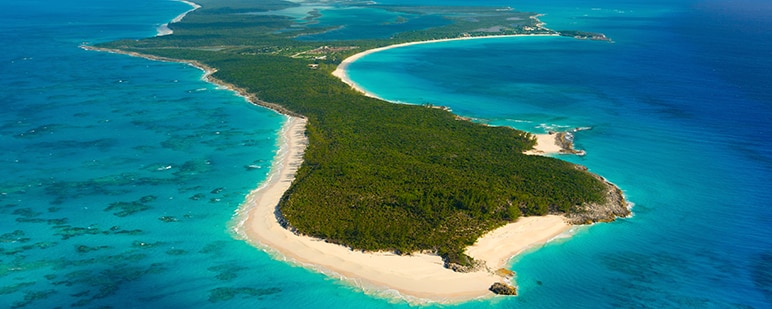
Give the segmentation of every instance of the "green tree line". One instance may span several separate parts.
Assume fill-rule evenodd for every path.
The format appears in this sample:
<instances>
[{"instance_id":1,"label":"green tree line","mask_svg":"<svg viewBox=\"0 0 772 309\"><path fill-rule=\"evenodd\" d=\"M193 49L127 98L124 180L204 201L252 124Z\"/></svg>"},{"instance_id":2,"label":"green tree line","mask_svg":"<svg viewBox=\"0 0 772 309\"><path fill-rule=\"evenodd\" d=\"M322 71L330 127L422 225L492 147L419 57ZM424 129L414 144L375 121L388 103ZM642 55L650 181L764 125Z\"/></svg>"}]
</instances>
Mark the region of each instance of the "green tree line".
<instances>
[{"instance_id":1,"label":"green tree line","mask_svg":"<svg viewBox=\"0 0 772 309\"><path fill-rule=\"evenodd\" d=\"M203 7L172 27L176 34L136 41L116 41L101 46L177 59L197 61L217 69L216 78L245 89L264 101L274 103L308 118L306 135L310 138L303 162L289 190L285 193L279 206L280 213L288 226L301 233L362 250L387 250L406 253L424 250L436 251L451 262L470 262L462 250L486 232L523 216L575 211L580 204L604 202L605 185L590 174L567 162L552 158L525 155L521 152L533 148L535 141L530 134L505 127L491 127L464 120L445 110L414 105L394 104L363 96L330 74L337 62L324 63L316 70L308 69L309 60L291 57L289 53L280 51L311 49L321 45L338 46L356 46L360 49L400 42L391 40L379 40L339 42L299 42L275 33L292 21L275 16L255 15L233 15L233 11L257 10L281 6L281 1L256 2L252 7L239 0L235 9L219 2L208 9L209 1L202 3ZM342 58L347 52L337 54Z\"/></svg>"}]
</instances>

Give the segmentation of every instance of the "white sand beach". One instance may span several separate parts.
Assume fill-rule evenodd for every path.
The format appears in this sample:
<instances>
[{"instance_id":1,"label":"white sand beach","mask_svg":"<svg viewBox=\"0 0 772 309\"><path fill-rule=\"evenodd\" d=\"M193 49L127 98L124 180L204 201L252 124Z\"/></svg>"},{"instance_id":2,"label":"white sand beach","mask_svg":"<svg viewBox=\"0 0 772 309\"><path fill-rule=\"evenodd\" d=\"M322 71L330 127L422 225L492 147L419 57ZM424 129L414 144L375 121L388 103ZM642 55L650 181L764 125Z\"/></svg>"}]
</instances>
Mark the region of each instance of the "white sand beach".
<instances>
[{"instance_id":1,"label":"white sand beach","mask_svg":"<svg viewBox=\"0 0 772 309\"><path fill-rule=\"evenodd\" d=\"M276 216L276 208L283 194L290 186L301 163L307 140L304 134L306 120L298 117L289 117L281 132L282 143L267 181L249 195L245 204L240 211L237 232L253 244L270 252L277 258L329 274L337 274L346 282L374 294L393 295L397 292L399 296L411 302L455 302L493 296L487 289L495 282L505 280L492 272L505 265L509 258L530 247L539 245L568 230L570 226L559 216L527 217L488 233L467 251L472 257L486 262L488 270L469 273L458 273L443 267L443 262L438 255L416 254L404 256L384 252L365 253L309 237L297 235L281 226Z\"/></svg>"},{"instance_id":2,"label":"white sand beach","mask_svg":"<svg viewBox=\"0 0 772 309\"><path fill-rule=\"evenodd\" d=\"M533 149L523 153L530 155L542 155L555 154L559 153L563 150L561 146L556 143L556 134L543 134L533 134L536 138L537 142Z\"/></svg>"},{"instance_id":3,"label":"white sand beach","mask_svg":"<svg viewBox=\"0 0 772 309\"><path fill-rule=\"evenodd\" d=\"M422 44L426 44L451 41L466 40L489 39L511 37L538 36L560 36L557 34L518 34L514 35L504 35L488 36L468 37L464 37L444 39L412 42L392 45L368 50L353 55L343 60L332 74L340 79L345 83L369 97L379 98L377 96L367 91L353 81L348 75L346 70L349 65L361 58L370 54L390 49Z\"/></svg>"},{"instance_id":4,"label":"white sand beach","mask_svg":"<svg viewBox=\"0 0 772 309\"><path fill-rule=\"evenodd\" d=\"M486 270L468 273L455 272L444 267L442 259L438 255L426 254L416 254L401 256L386 252L360 252L316 238L297 235L281 226L277 217L277 207L284 192L289 189L297 170L302 163L303 153L308 142L305 136L305 118L289 117L281 133L281 147L275 159L268 179L260 187L249 194L246 202L240 210L237 232L251 243L273 254L275 258L284 260L328 274L337 275L344 281L377 295L396 295L410 302L456 302L494 296L488 289L494 282L506 282L507 279L494 273L501 268L514 256L532 247L541 245L569 230L571 226L561 216L525 217L490 232L485 235L466 251L472 258L485 262ZM346 68L352 62L368 54L392 48L443 41L469 39L483 39L488 37L475 38L463 38L399 44L365 51L345 59L338 67L333 74L354 88L371 97L377 97L355 84L347 75ZM538 134L535 154L557 153L561 148L554 143L554 135Z\"/></svg>"},{"instance_id":5,"label":"white sand beach","mask_svg":"<svg viewBox=\"0 0 772 309\"><path fill-rule=\"evenodd\" d=\"M412 303L433 302L450 303L494 296L488 289L494 282L506 281L494 273L513 256L531 247L538 246L569 230L570 226L561 216L526 217L488 233L466 251L470 256L486 263L486 270L469 273L458 273L445 268L440 256L429 254L417 254L402 256L387 252L367 253L328 243L320 239L297 235L281 226L276 216L277 207L282 196L289 188L302 161L308 140L305 134L307 119L289 115L281 131L280 146L267 180L248 195L246 201L238 210L236 232L250 243L267 251L276 258L332 275L337 275L343 281L358 287L369 293L393 297L400 297ZM182 62L201 68L204 72L204 79L235 91L251 102L287 114L286 110L277 105L261 101L245 90L211 77L216 70L198 62L185 61L116 50L99 48L83 45L83 49L118 53L160 61Z\"/></svg>"},{"instance_id":6,"label":"white sand beach","mask_svg":"<svg viewBox=\"0 0 772 309\"><path fill-rule=\"evenodd\" d=\"M572 226L565 221L564 217L555 215L548 215L537 217L524 217L515 222L489 232L482 237L472 246L468 247L466 251L467 255L483 261L493 270L503 267L513 257L532 247L544 244L560 235L569 231Z\"/></svg>"},{"instance_id":7,"label":"white sand beach","mask_svg":"<svg viewBox=\"0 0 772 309\"><path fill-rule=\"evenodd\" d=\"M347 70L348 66L352 63L367 55L385 50L413 45L462 40L489 39L508 37L539 36L559 36L556 34L538 34L534 35L518 34L519 35L495 36L469 37L424 41L397 44L368 50L355 54L343 60L332 74L340 79L351 87L367 96L375 98L383 99L368 91L357 84L349 77ZM535 148L524 153L526 154L533 155L547 155L560 153L563 148L555 143L555 135L546 134L532 134L538 139Z\"/></svg>"},{"instance_id":8,"label":"white sand beach","mask_svg":"<svg viewBox=\"0 0 772 309\"><path fill-rule=\"evenodd\" d=\"M182 0L178 1L191 6L191 9L177 16L168 23L162 25L158 27L156 36L161 36L170 35L174 32L169 28L169 24L180 22L187 14L201 8L201 5L190 1Z\"/></svg>"}]
</instances>

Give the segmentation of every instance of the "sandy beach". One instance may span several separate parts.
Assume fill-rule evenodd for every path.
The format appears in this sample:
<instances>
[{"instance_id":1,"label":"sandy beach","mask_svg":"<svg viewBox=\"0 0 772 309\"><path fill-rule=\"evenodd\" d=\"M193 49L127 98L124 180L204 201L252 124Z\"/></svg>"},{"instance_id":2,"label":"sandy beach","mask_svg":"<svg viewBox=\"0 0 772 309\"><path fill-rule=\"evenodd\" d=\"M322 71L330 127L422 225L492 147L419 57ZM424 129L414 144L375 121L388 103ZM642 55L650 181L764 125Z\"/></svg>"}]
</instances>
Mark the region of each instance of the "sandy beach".
<instances>
[{"instance_id":1,"label":"sandy beach","mask_svg":"<svg viewBox=\"0 0 772 309\"><path fill-rule=\"evenodd\" d=\"M558 36L557 34L553 35L549 34L525 35L519 35L493 36L469 37L435 40L424 41L405 43L392 45L368 50L355 54L343 60L332 74L340 79L351 87L367 96L385 100L366 90L352 80L347 73L348 66L352 63L367 55L378 52L390 49L422 44L427 44L441 42L462 40L489 39L508 37L539 36ZM535 148L524 153L526 154L533 155L544 155L557 154L561 152L562 148L555 143L555 135L546 134L532 134L538 139Z\"/></svg>"},{"instance_id":2,"label":"sandy beach","mask_svg":"<svg viewBox=\"0 0 772 309\"><path fill-rule=\"evenodd\" d=\"M287 116L280 135L280 148L275 157L267 180L249 194L237 213L235 231L240 237L273 255L275 259L283 260L336 277L371 294L391 298L400 298L412 303L438 302L451 303L494 296L488 289L494 282L505 282L509 279L496 274L497 270L505 266L509 259L529 248L541 245L569 230L571 226L560 216L526 217L488 233L466 250L468 255L485 263L484 270L467 273L460 273L447 269L439 256L431 254L415 254L403 256L388 252L368 252L354 251L342 246L328 243L323 240L295 234L281 226L276 215L279 201L294 180L296 171L301 165L308 140L305 134L307 120L301 116L291 112L276 104L262 101L245 90L212 77L216 69L194 61L186 61L117 50L100 48L83 45L82 49L118 53L155 60L186 63L204 70L204 79L236 92L251 102L276 111ZM420 42L396 45L368 51L346 59L335 74L356 88L345 73L345 65L367 54L384 49L431 42Z\"/></svg>"},{"instance_id":3,"label":"sandy beach","mask_svg":"<svg viewBox=\"0 0 772 309\"><path fill-rule=\"evenodd\" d=\"M562 147L556 143L556 134L548 134L533 134L536 138L537 142L533 149L523 153L530 155L543 155L556 154L561 153Z\"/></svg>"},{"instance_id":4,"label":"sandy beach","mask_svg":"<svg viewBox=\"0 0 772 309\"><path fill-rule=\"evenodd\" d=\"M280 135L280 148L275 157L267 180L248 195L246 201L237 212L235 232L248 242L272 254L276 259L286 261L336 277L373 295L391 298L400 298L412 303L438 302L451 303L494 296L488 289L494 282L504 282L508 279L494 273L512 257L532 247L538 246L569 230L571 226L561 216L527 217L487 233L466 251L472 258L485 262L486 270L468 273L460 273L447 269L439 256L431 254L417 254L402 256L387 252L368 252L354 251L342 246L328 243L320 239L297 235L281 226L276 216L277 207L282 196L294 180L295 174L302 163L303 155L308 141L305 135L306 119L272 103L262 101L245 90L212 77L215 69L194 61L185 61L116 50L97 48L83 45L82 49L120 53L160 61L184 62L202 69L204 73L204 79L236 92L251 102L274 110L288 116Z\"/></svg>"},{"instance_id":5,"label":"sandy beach","mask_svg":"<svg viewBox=\"0 0 772 309\"><path fill-rule=\"evenodd\" d=\"M478 37L463 37L413 42L391 45L364 51L351 56L343 60L333 72L332 74L340 79L345 83L369 97L378 98L377 96L367 91L350 79L346 70L349 65L361 58L370 54L390 49L422 44L428 44L441 42L465 40L490 39L498 38L513 37L536 36L560 36L557 34L517 34L515 35L480 36Z\"/></svg>"},{"instance_id":6,"label":"sandy beach","mask_svg":"<svg viewBox=\"0 0 772 309\"><path fill-rule=\"evenodd\" d=\"M204 70L203 79L234 91L254 104L266 107L288 116L282 128L279 141L281 146L274 159L270 174L260 187L251 192L237 214L236 233L252 244L269 252L277 259L284 260L336 277L373 295L404 299L412 303L436 302L449 303L494 296L487 290L492 283L507 280L493 273L512 257L531 247L538 246L569 230L571 226L560 216L526 217L488 233L467 249L467 254L486 263L487 270L470 273L457 273L443 267L443 262L438 255L418 254L403 257L389 252L365 253L309 237L296 235L280 225L275 214L279 201L294 179L295 173L302 163L303 155L308 141L305 135L306 119L294 114L280 106L260 100L245 90L212 77L216 70L201 63L139 54L134 52L97 48L83 45L82 49L118 53L160 61L184 62Z\"/></svg>"},{"instance_id":7,"label":"sandy beach","mask_svg":"<svg viewBox=\"0 0 772 309\"><path fill-rule=\"evenodd\" d=\"M496 274L512 257L532 247L539 246L568 231L571 227L562 216L526 217L487 233L465 252L472 257L485 263L485 270L468 273L455 272L444 267L441 257L431 254L415 254L402 256L387 252L368 252L354 251L343 246L328 243L323 240L295 234L281 226L276 216L277 207L283 194L290 186L297 170L302 163L303 154L308 141L304 134L306 122L304 118L289 116L281 132L280 145L268 178L261 186L249 194L245 203L239 211L237 233L254 245L268 251L276 258L334 276L371 294L404 299L412 303L433 302L450 303L494 296L488 289L494 282L507 282L508 279ZM345 59L333 74L366 95L375 96L363 90L348 78L345 69L348 64L370 53L403 46L436 42L429 41L395 45L366 51ZM554 142L554 135L537 135L539 154L557 152L561 149Z\"/></svg>"},{"instance_id":8,"label":"sandy beach","mask_svg":"<svg viewBox=\"0 0 772 309\"><path fill-rule=\"evenodd\" d=\"M189 5L193 8L177 16L168 23L162 25L158 27L157 32L157 36L171 35L173 32L168 26L170 24L180 22L185 16L191 12L201 8L201 6L193 2L184 0L178 0L178 1Z\"/></svg>"},{"instance_id":9,"label":"sandy beach","mask_svg":"<svg viewBox=\"0 0 772 309\"><path fill-rule=\"evenodd\" d=\"M530 248L544 244L560 235L568 232L572 226L566 222L562 216L552 215L537 217L524 217L515 222L489 232L478 240L473 246L468 247L466 251L467 255L483 261L493 270L504 267L511 258Z\"/></svg>"},{"instance_id":10,"label":"sandy beach","mask_svg":"<svg viewBox=\"0 0 772 309\"><path fill-rule=\"evenodd\" d=\"M540 245L571 228L560 216L528 217L490 232L480 239L467 252L474 258L486 262L488 270L469 273L458 273L443 267L443 262L438 255L418 254L402 256L387 252L365 253L309 237L296 235L280 225L275 214L277 206L283 194L289 187L300 164L308 141L304 134L306 119L289 116L281 132L281 145L268 178L259 188L250 193L238 216L241 220L237 226L237 233L253 244L273 254L275 258L313 269L337 277L372 294L402 298L410 302L455 302L493 296L487 289L495 282L504 281L503 277L493 274L513 256L531 247Z\"/></svg>"}]
</instances>

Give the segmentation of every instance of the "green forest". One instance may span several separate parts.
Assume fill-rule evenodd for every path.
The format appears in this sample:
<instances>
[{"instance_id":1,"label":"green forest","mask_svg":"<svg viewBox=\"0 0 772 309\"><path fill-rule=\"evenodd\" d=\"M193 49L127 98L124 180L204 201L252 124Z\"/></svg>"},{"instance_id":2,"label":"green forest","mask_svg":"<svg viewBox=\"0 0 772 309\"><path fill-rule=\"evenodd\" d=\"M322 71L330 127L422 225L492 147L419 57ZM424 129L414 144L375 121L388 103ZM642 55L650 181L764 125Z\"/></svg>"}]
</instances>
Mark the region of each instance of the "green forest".
<instances>
[{"instance_id":1,"label":"green forest","mask_svg":"<svg viewBox=\"0 0 772 309\"><path fill-rule=\"evenodd\" d=\"M477 35L473 29L501 26L501 33L486 32L478 35L510 34L538 24L534 14L488 8L411 8L410 14L448 14L449 25L400 33L384 39L330 41L326 42L296 40L297 33L282 32L297 21L288 17L265 14L242 14L248 12L264 12L298 5L279 0L198 0L203 7L188 14L181 22L169 25L175 34L139 40L126 40L97 44L97 47L200 63L218 69L213 77L244 89L263 101L281 106L284 112L305 116L308 120L306 134L309 139L303 162L290 189L285 193L279 206L280 221L295 232L321 238L359 250L386 250L406 254L418 251L437 252L448 262L467 265L471 262L462 250L486 232L523 216L577 212L582 205L605 203L608 185L576 165L554 158L524 155L536 142L530 134L506 127L493 127L471 122L442 109L415 105L395 104L364 96L330 74L345 56L371 48L416 40ZM477 23L468 18L459 20L458 9L476 16ZM299 30L303 33L330 31L322 27ZM321 46L340 47L310 53ZM388 10L409 11L407 7L392 7ZM318 69L309 69L310 62L319 64ZM513 25L512 20L526 23ZM549 31L540 27L534 31Z\"/></svg>"}]
</instances>

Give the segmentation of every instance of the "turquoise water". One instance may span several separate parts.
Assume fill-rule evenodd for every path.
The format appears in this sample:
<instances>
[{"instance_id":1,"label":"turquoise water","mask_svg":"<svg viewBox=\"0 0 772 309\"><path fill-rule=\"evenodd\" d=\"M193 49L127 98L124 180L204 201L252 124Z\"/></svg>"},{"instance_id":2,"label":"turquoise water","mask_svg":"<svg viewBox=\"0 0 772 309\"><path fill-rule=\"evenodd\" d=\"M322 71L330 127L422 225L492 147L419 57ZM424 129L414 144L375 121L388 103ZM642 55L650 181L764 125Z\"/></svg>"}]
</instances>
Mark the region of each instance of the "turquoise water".
<instances>
[{"instance_id":1,"label":"turquoise water","mask_svg":"<svg viewBox=\"0 0 772 309\"><path fill-rule=\"evenodd\" d=\"M510 126L535 132L556 128L593 127L577 134L577 147L589 151L586 157L560 157L586 166L620 186L634 205L632 218L578 229L574 236L515 259L511 266L518 274L521 295L510 303L530 307L769 307L772 300L772 212L769 207L772 159L768 151L769 122L772 117L770 42L769 5L747 1L742 8L714 1L665 4L635 3L549 1L515 6L520 9L544 12L548 28L579 27L583 30L602 31L616 41L612 44L552 37L537 37L463 41L418 45L385 51L362 58L350 66L351 78L369 91L389 100L450 106L457 113L485 123Z\"/></svg>"},{"instance_id":2,"label":"turquoise water","mask_svg":"<svg viewBox=\"0 0 772 309\"><path fill-rule=\"evenodd\" d=\"M616 44L557 38L521 38L422 45L375 54L352 65L352 77L370 90L391 100L448 105L456 112L483 122L537 131L555 127L593 126L577 136L578 147L589 151L586 157L565 157L617 182L634 204L634 218L578 229L572 238L560 240L514 260L511 267L518 273L521 296L460 304L464 308L501 307L747 307L768 308L772 299L772 213L769 209L772 164L767 139L772 111L769 75L770 70L769 5L727 7L716 1L623 3L551 1L536 3L494 3L543 13L550 27L575 26L608 34ZM164 63L79 49L81 43L154 36L157 27L190 8L179 2L152 0L116 3L91 0L0 2L0 39L0 59L3 112L0 116L0 167L5 172L0 180L0 306L9 308L92 307L324 307L369 308L408 307L402 302L370 296L336 279L276 260L231 235L232 216L247 194L266 178L284 118L201 80L202 71L182 64Z\"/></svg>"},{"instance_id":3,"label":"turquoise water","mask_svg":"<svg viewBox=\"0 0 772 309\"><path fill-rule=\"evenodd\" d=\"M246 194L264 179L277 146L276 137L284 117L246 103L242 98L201 80L202 71L182 64L154 62L126 56L80 50L80 43L153 36L157 27L190 7L172 1L142 1L122 4L88 1L3 3L0 7L0 36L3 42L0 57L3 112L0 116L0 168L4 171L0 183L0 307L52 308L56 306L114 307L181 306L231 306L274 296L297 280L325 283L321 276L307 275L277 283L272 278L291 275L299 270L271 260L267 255L232 237L228 224Z\"/></svg>"}]
</instances>

